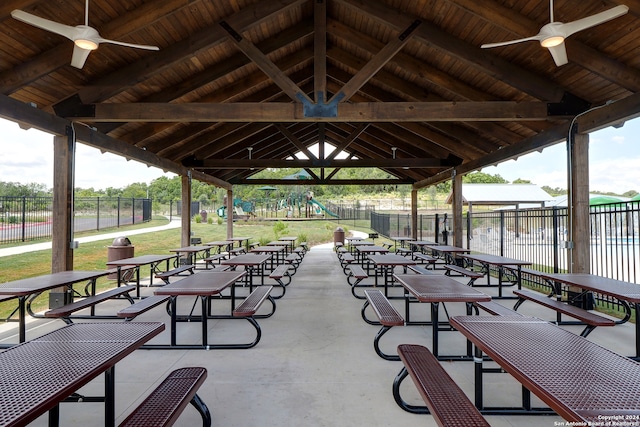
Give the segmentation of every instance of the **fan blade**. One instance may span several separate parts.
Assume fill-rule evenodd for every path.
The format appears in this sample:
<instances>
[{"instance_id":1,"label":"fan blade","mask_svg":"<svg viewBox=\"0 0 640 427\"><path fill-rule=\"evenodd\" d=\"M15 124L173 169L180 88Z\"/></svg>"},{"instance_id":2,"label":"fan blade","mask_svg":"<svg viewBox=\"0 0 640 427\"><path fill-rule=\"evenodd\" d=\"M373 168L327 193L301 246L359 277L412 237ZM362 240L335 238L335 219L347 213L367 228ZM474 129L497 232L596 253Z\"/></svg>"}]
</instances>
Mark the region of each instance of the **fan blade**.
<instances>
[{"instance_id":1,"label":"fan blade","mask_svg":"<svg viewBox=\"0 0 640 427\"><path fill-rule=\"evenodd\" d=\"M91 50L81 48L74 44L74 48L71 63L70 65L79 69L82 69L88 57L91 52Z\"/></svg>"},{"instance_id":2,"label":"fan blade","mask_svg":"<svg viewBox=\"0 0 640 427\"><path fill-rule=\"evenodd\" d=\"M481 48L490 48L503 46L529 41L537 41L541 40L540 34L538 34L538 35L526 38L508 41L504 42L490 43L481 45Z\"/></svg>"},{"instance_id":3,"label":"fan blade","mask_svg":"<svg viewBox=\"0 0 640 427\"><path fill-rule=\"evenodd\" d=\"M141 49L158 51L160 47L148 45L133 44L119 41L117 41L106 39L100 38L95 40L96 42L113 44L122 46L136 48Z\"/></svg>"},{"instance_id":4,"label":"fan blade","mask_svg":"<svg viewBox=\"0 0 640 427\"><path fill-rule=\"evenodd\" d=\"M575 33L591 27L596 26L621 16L627 13L629 9L626 5L620 5L613 8L588 17L567 23L563 23L559 29L563 34L565 38Z\"/></svg>"},{"instance_id":5,"label":"fan blade","mask_svg":"<svg viewBox=\"0 0 640 427\"><path fill-rule=\"evenodd\" d=\"M78 30L74 27L62 24L36 16L20 10L13 10L11 14L13 18L28 24L39 28L48 31L61 35L73 41L77 34Z\"/></svg>"},{"instance_id":6,"label":"fan blade","mask_svg":"<svg viewBox=\"0 0 640 427\"><path fill-rule=\"evenodd\" d=\"M565 44L564 42L556 46L550 47L548 49L552 56L556 65L560 66L564 65L568 63L567 53L566 52Z\"/></svg>"}]
</instances>

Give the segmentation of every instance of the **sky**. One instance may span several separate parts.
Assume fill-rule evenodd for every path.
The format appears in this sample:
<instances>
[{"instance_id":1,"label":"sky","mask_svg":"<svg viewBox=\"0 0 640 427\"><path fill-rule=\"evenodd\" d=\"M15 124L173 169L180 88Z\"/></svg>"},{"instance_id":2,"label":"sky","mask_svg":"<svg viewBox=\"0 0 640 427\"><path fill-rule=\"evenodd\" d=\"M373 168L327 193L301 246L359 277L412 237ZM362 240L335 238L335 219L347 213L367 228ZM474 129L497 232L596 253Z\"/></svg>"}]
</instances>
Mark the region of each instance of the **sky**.
<instances>
[{"instance_id":1,"label":"sky","mask_svg":"<svg viewBox=\"0 0 640 427\"><path fill-rule=\"evenodd\" d=\"M590 134L590 191L610 192L622 194L630 190L640 191L640 119L627 122L622 128L609 127ZM48 188L53 187L53 136L36 130L23 130L15 123L0 119L0 181L43 184ZM102 154L99 150L79 143L76 149L76 168L75 187L105 189L109 187L122 188L134 183L143 182L148 184L161 176L174 177L173 173L165 173L160 169L108 153ZM561 143L534 153L482 169L482 172L494 175L498 174L510 182L520 178L541 186L567 188L566 161L566 143Z\"/></svg>"}]
</instances>

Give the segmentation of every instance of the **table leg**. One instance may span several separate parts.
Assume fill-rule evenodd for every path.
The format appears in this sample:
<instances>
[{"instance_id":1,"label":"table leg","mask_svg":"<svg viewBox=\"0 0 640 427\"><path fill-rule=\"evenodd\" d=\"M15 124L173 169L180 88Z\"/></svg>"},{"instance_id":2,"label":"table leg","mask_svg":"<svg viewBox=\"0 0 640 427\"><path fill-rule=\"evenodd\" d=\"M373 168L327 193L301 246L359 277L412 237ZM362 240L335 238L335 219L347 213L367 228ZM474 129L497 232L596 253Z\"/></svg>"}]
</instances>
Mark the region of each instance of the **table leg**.
<instances>
[{"instance_id":1,"label":"table leg","mask_svg":"<svg viewBox=\"0 0 640 427\"><path fill-rule=\"evenodd\" d=\"M200 296L201 302L201 310L202 314L201 319L202 325L201 323L202 333L202 345L206 348L208 348L208 317L206 314L207 310L207 306L208 296Z\"/></svg>"},{"instance_id":2,"label":"table leg","mask_svg":"<svg viewBox=\"0 0 640 427\"><path fill-rule=\"evenodd\" d=\"M431 302L431 310L432 332L432 352L435 357L438 358L438 342L439 320L438 322L439 314L439 302Z\"/></svg>"},{"instance_id":3,"label":"table leg","mask_svg":"<svg viewBox=\"0 0 640 427\"><path fill-rule=\"evenodd\" d=\"M171 325L170 338L171 346L176 346L176 339L177 331L176 333L177 325L177 296L170 296L171 314Z\"/></svg>"},{"instance_id":4,"label":"table leg","mask_svg":"<svg viewBox=\"0 0 640 427\"><path fill-rule=\"evenodd\" d=\"M483 403L483 358L482 351L476 346L474 346L474 383L475 405L478 410L482 410L484 406Z\"/></svg>"},{"instance_id":5,"label":"table leg","mask_svg":"<svg viewBox=\"0 0 640 427\"><path fill-rule=\"evenodd\" d=\"M112 366L105 371L105 427L115 427L115 366Z\"/></svg>"},{"instance_id":6,"label":"table leg","mask_svg":"<svg viewBox=\"0 0 640 427\"><path fill-rule=\"evenodd\" d=\"M59 425L59 404L58 404L48 411L48 426L51 427L58 427Z\"/></svg>"},{"instance_id":7,"label":"table leg","mask_svg":"<svg viewBox=\"0 0 640 427\"><path fill-rule=\"evenodd\" d=\"M635 357L637 361L640 357L640 340L639 342L640 336L640 304L635 302L634 306L636 317L635 324L636 340L635 338L636 343L635 346L636 348Z\"/></svg>"},{"instance_id":8,"label":"table leg","mask_svg":"<svg viewBox=\"0 0 640 427\"><path fill-rule=\"evenodd\" d=\"M19 311L18 309L19 323L19 342L21 343L26 341L26 310L25 308L27 296L20 296L18 299L18 305Z\"/></svg>"}]
</instances>

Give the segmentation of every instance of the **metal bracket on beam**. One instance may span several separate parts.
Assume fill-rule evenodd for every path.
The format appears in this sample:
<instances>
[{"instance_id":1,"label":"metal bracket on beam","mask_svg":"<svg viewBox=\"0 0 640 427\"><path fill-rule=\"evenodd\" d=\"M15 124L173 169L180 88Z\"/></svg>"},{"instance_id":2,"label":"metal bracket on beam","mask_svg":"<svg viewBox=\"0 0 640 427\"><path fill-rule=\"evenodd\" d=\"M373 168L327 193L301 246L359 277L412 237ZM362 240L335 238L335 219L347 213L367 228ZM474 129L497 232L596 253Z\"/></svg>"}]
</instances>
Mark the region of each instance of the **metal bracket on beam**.
<instances>
[{"instance_id":1,"label":"metal bracket on beam","mask_svg":"<svg viewBox=\"0 0 640 427\"><path fill-rule=\"evenodd\" d=\"M337 117L338 103L345 96L342 92L337 94L332 101L328 104L324 102L323 92L318 92L317 97L318 103L311 102L302 93L298 93L297 97L301 102L303 106L303 113L305 118L314 118Z\"/></svg>"},{"instance_id":2,"label":"metal bracket on beam","mask_svg":"<svg viewBox=\"0 0 640 427\"><path fill-rule=\"evenodd\" d=\"M77 93L68 98L53 105L54 112L60 117L95 117L95 104L84 104Z\"/></svg>"},{"instance_id":3,"label":"metal bracket on beam","mask_svg":"<svg viewBox=\"0 0 640 427\"><path fill-rule=\"evenodd\" d=\"M554 103L547 103L547 116L574 116L584 112L591 107L590 103L572 94L565 92L560 102Z\"/></svg>"}]
</instances>

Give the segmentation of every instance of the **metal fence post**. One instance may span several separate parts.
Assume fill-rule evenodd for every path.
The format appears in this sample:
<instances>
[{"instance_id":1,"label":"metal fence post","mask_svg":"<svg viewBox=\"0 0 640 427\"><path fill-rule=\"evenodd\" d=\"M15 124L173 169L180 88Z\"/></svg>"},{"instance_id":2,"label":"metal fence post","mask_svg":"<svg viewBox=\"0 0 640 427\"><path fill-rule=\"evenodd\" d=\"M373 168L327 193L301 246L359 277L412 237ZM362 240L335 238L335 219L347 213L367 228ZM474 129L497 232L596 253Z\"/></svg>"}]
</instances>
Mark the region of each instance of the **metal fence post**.
<instances>
[{"instance_id":1,"label":"metal fence post","mask_svg":"<svg viewBox=\"0 0 640 427\"><path fill-rule=\"evenodd\" d=\"M22 232L21 230L22 236L22 242L26 241L26 197L22 196L22 210L21 214L22 228Z\"/></svg>"}]
</instances>

